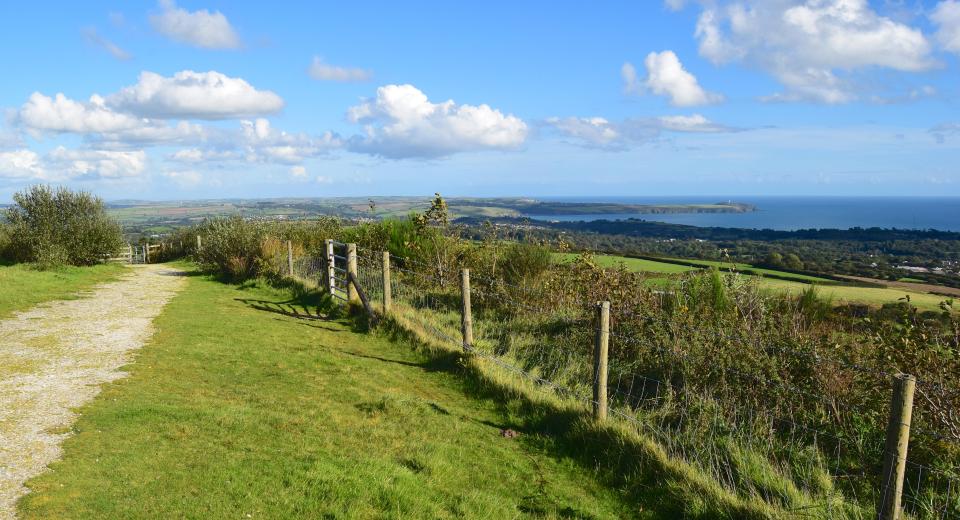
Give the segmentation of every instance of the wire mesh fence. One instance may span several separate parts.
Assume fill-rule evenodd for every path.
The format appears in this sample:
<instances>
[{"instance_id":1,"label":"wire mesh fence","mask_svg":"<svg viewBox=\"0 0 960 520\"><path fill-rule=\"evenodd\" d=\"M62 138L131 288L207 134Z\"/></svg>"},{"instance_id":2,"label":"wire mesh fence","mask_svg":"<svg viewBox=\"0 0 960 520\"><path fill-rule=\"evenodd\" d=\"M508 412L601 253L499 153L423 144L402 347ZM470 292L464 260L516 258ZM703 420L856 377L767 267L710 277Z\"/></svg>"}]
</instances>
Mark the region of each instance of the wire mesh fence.
<instances>
[{"instance_id":1,"label":"wire mesh fence","mask_svg":"<svg viewBox=\"0 0 960 520\"><path fill-rule=\"evenodd\" d=\"M611 417L657 443L670 457L690 465L738 495L755 497L798 516L836 518L883 518L884 496L892 491L882 461L896 458L879 429L857 423L863 418L855 413L865 403L837 398L844 392L825 391L842 369L845 384L876 385L876 399L888 400L892 374L845 361L806 358L784 346L752 345L750 352L763 352L763 358L750 358L749 363L768 362L760 372L718 359L694 359L680 346L642 333L649 316L618 308L610 336L605 403ZM597 336L596 302L555 298L545 287L509 286L501 280L475 278L471 288L471 342L465 342L463 297L458 279L446 272L441 277L410 260L373 251L358 251L352 265L349 245L331 241L333 251L307 252L292 255L290 275L316 283L341 301L349 299L350 268L368 300L382 313L389 298L391 317L426 340L464 350L484 360L499 380L512 380L587 411L598 406L596 389L599 375L594 359ZM941 405L950 400L936 381L918 381L912 433L928 451L905 459L901 507L907 518L928 519L960 518L960 477L955 466L943 463L929 446L958 450L958 437L950 428L954 411ZM749 334L708 337L724 355L737 356L747 342L755 341ZM662 292L658 297L669 301L672 293Z\"/></svg>"}]
</instances>

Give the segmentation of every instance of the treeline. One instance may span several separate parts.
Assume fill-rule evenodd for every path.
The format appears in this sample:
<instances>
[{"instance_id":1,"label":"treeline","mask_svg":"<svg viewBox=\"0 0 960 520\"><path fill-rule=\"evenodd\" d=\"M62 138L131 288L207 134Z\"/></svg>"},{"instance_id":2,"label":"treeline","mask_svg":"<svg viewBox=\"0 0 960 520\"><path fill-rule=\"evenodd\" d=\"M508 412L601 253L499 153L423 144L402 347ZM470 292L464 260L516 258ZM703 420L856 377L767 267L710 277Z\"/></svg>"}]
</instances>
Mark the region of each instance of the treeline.
<instances>
[{"instance_id":1,"label":"treeline","mask_svg":"<svg viewBox=\"0 0 960 520\"><path fill-rule=\"evenodd\" d=\"M931 283L960 288L960 277L949 272L960 270L960 233L930 230L918 231L872 228L868 229L779 231L724 228L705 228L643 221L543 222L520 219L493 219L494 224L510 230L519 237L534 240L568 243L573 250L585 250L628 255L656 255L713 260L729 259L758 266L812 273L851 275L893 280L908 276ZM479 219L459 219L470 237L480 237L483 224ZM925 268L932 272L908 272L900 268L901 264ZM932 270L938 268L945 270L939 273Z\"/></svg>"}]
</instances>

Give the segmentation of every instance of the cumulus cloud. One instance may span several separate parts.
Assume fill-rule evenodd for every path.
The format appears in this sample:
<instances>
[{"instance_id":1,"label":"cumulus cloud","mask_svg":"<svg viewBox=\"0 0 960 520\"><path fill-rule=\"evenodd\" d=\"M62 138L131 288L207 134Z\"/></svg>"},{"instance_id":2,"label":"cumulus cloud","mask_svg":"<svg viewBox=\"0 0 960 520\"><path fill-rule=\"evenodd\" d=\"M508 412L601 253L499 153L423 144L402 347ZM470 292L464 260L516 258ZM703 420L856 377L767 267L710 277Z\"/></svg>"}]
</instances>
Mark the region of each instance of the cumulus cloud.
<instances>
[{"instance_id":1,"label":"cumulus cloud","mask_svg":"<svg viewBox=\"0 0 960 520\"><path fill-rule=\"evenodd\" d=\"M314 58L312 63L308 70L309 75L314 79L322 81L353 82L369 81L373 75L371 71L359 68L351 68L331 65L324 62L322 58L318 56Z\"/></svg>"},{"instance_id":2,"label":"cumulus cloud","mask_svg":"<svg viewBox=\"0 0 960 520\"><path fill-rule=\"evenodd\" d=\"M0 153L0 178L19 180L61 181L79 178L90 179L113 179L138 176L144 172L146 165L146 154L142 151L118 151L91 149L68 149L62 146L58 146L42 157L34 151L26 149Z\"/></svg>"},{"instance_id":3,"label":"cumulus cloud","mask_svg":"<svg viewBox=\"0 0 960 520\"><path fill-rule=\"evenodd\" d=\"M342 146L342 140L336 135L330 132L326 132L319 136L314 136L304 133L290 133L273 128L268 120L263 119L241 121L240 140L245 150L246 160L251 161L297 164L308 158L322 155Z\"/></svg>"},{"instance_id":4,"label":"cumulus cloud","mask_svg":"<svg viewBox=\"0 0 960 520\"><path fill-rule=\"evenodd\" d=\"M143 121L130 115L116 112L107 106L103 97L94 94L86 103L69 99L60 92L52 98L35 91L21 108L19 112L20 121L30 129L42 131L83 133L94 132L118 132L143 126Z\"/></svg>"},{"instance_id":5,"label":"cumulus cloud","mask_svg":"<svg viewBox=\"0 0 960 520\"><path fill-rule=\"evenodd\" d=\"M955 53L960 54L960 0L944 0L939 3L930 16L931 20L937 25L938 29L936 36L938 43L945 49Z\"/></svg>"},{"instance_id":6,"label":"cumulus cloud","mask_svg":"<svg viewBox=\"0 0 960 520\"><path fill-rule=\"evenodd\" d=\"M91 27L83 29L83 34L86 41L91 44L101 48L106 51L118 60L125 61L132 59L132 55L109 40L100 35L95 28Z\"/></svg>"},{"instance_id":7,"label":"cumulus cloud","mask_svg":"<svg viewBox=\"0 0 960 520\"><path fill-rule=\"evenodd\" d=\"M710 133L733 132L740 130L712 122L702 115L695 114L690 116L666 116L654 118L641 118L627 119L620 122L613 122L601 117L580 118L576 117L558 118L550 118L545 121L545 125L565 137L572 138L575 143L588 147L616 151L626 150L635 145L657 141L664 132L689 133Z\"/></svg>"},{"instance_id":8,"label":"cumulus cloud","mask_svg":"<svg viewBox=\"0 0 960 520\"><path fill-rule=\"evenodd\" d=\"M241 78L232 78L216 71L200 72L186 70L176 73L172 78L146 71L141 73L138 83L124 88L107 98L107 103L118 110L145 117L162 118L186 118L214 120L247 117L276 113L284 107L283 99L273 92L258 90Z\"/></svg>"},{"instance_id":9,"label":"cumulus cloud","mask_svg":"<svg viewBox=\"0 0 960 520\"><path fill-rule=\"evenodd\" d=\"M742 62L771 73L786 89L767 98L784 101L807 100L828 103L844 103L858 98L857 89L848 76L865 69L882 68L910 72L925 71L937 65L930 56L931 46L920 30L880 15L871 8L867 0L749 0L721 1L705 2L696 27L700 54L716 64Z\"/></svg>"},{"instance_id":10,"label":"cumulus cloud","mask_svg":"<svg viewBox=\"0 0 960 520\"><path fill-rule=\"evenodd\" d=\"M522 145L529 133L526 123L512 114L507 115L487 105L458 105L452 100L439 103L431 103L426 95L414 85L388 85L378 88L376 98L366 100L348 110L350 121L365 124L365 135L351 139L350 146L352 150L392 158L422 157L427 158L444 156L460 152L497 149L512 149Z\"/></svg>"},{"instance_id":11,"label":"cumulus cloud","mask_svg":"<svg viewBox=\"0 0 960 520\"><path fill-rule=\"evenodd\" d=\"M45 161L50 169L55 169L70 178L88 178L113 179L139 176L146 168L146 154L143 150L131 151L119 151L90 149L72 150L59 146L48 154Z\"/></svg>"},{"instance_id":12,"label":"cumulus cloud","mask_svg":"<svg viewBox=\"0 0 960 520\"><path fill-rule=\"evenodd\" d=\"M240 38L226 17L218 11L212 12L204 9L192 12L177 7L173 0L160 0L161 14L150 15L150 23L154 30L175 41L200 48L213 49L235 49L241 46Z\"/></svg>"},{"instance_id":13,"label":"cumulus cloud","mask_svg":"<svg viewBox=\"0 0 960 520\"><path fill-rule=\"evenodd\" d=\"M724 99L720 95L708 92L703 89L694 75L685 70L681 62L674 52L668 50L658 53L653 51L645 58L645 65L647 72L647 77L643 84L646 89L657 95L668 96L674 106L688 107L715 103ZM628 90L636 89L636 74L633 66L628 63L623 67L622 71Z\"/></svg>"},{"instance_id":14,"label":"cumulus cloud","mask_svg":"<svg viewBox=\"0 0 960 520\"><path fill-rule=\"evenodd\" d=\"M60 94L51 97L34 92L18 112L20 123L34 135L45 133L70 133L83 134L90 140L107 147L124 147L136 145L189 143L204 141L207 131L199 125L181 121L172 125L166 122L137 117L111 109L102 97L94 95L86 102L75 101Z\"/></svg>"},{"instance_id":15,"label":"cumulus cloud","mask_svg":"<svg viewBox=\"0 0 960 520\"><path fill-rule=\"evenodd\" d=\"M0 152L0 178L9 179L43 179L45 176L45 172L41 164L40 158L38 154L31 150L25 149L12 151Z\"/></svg>"}]
</instances>

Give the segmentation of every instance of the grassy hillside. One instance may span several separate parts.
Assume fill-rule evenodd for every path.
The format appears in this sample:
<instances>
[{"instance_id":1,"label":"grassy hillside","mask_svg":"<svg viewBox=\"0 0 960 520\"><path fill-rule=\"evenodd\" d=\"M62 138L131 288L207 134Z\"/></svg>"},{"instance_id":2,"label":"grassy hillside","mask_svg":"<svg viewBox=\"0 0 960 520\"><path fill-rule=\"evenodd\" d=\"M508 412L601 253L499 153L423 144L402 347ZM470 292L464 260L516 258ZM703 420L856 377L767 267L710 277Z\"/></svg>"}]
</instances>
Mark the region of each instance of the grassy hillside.
<instances>
[{"instance_id":1,"label":"grassy hillside","mask_svg":"<svg viewBox=\"0 0 960 520\"><path fill-rule=\"evenodd\" d=\"M315 311L307 300L254 284L239 288L192 276L187 289L173 300L156 322L157 332L129 369L129 377L109 386L82 414L65 446L64 458L48 473L28 483L33 492L18 504L22 518L109 518L138 517L231 518L283 517L338 518L497 518L536 517L623 518L652 516L636 503L628 505L621 493L600 485L591 471L556 449L549 435L523 430L499 401L470 397L457 371L459 355L432 359L382 337L359 334L345 322L290 316ZM508 427L522 431L518 438L506 438L500 432Z\"/></svg>"},{"instance_id":2,"label":"grassy hillside","mask_svg":"<svg viewBox=\"0 0 960 520\"><path fill-rule=\"evenodd\" d=\"M739 271L793 278L793 280L787 280L763 277L760 283L764 288L798 294L809 288L810 283L817 283L822 297L831 299L835 303L859 303L878 307L887 303L894 303L909 295L911 303L920 309L934 311L939 310L939 305L945 298L944 296L901 289L841 285L834 281L815 277L753 267L748 264L734 264L712 261L700 260L672 259L686 263L701 265L705 268L735 265ZM597 255L593 258L600 266L613 267L621 264L634 271L661 274L677 274L691 271L697 268L672 263L610 255ZM569 261L578 256L574 254L556 254L559 261ZM825 286L822 282L830 283Z\"/></svg>"},{"instance_id":3,"label":"grassy hillside","mask_svg":"<svg viewBox=\"0 0 960 520\"><path fill-rule=\"evenodd\" d=\"M109 264L86 267L66 267L45 271L39 271L26 264L18 264L10 266L0 266L0 318L6 317L17 311L24 310L46 301L75 298L82 291L98 284L113 280L125 272L126 267L116 264Z\"/></svg>"}]
</instances>

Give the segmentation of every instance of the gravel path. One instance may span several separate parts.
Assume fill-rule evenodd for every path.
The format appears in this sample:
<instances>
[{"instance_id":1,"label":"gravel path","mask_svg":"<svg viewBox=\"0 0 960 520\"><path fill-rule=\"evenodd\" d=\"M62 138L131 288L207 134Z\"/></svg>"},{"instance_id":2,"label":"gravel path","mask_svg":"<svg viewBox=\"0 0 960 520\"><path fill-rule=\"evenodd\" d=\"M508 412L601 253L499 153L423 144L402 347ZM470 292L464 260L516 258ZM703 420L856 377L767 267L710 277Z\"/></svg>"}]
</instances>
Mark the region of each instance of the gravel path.
<instances>
[{"instance_id":1,"label":"gravel path","mask_svg":"<svg viewBox=\"0 0 960 520\"><path fill-rule=\"evenodd\" d=\"M185 282L182 272L163 265L132 266L131 272L117 281L96 287L80 299L45 303L0 322L0 519L14 518L16 500L28 491L22 484L43 471L60 456L60 446L77 415L74 410L94 398L99 392L100 385L125 376L121 368L132 360L132 352L142 346L152 333L152 321Z\"/></svg>"}]
</instances>

